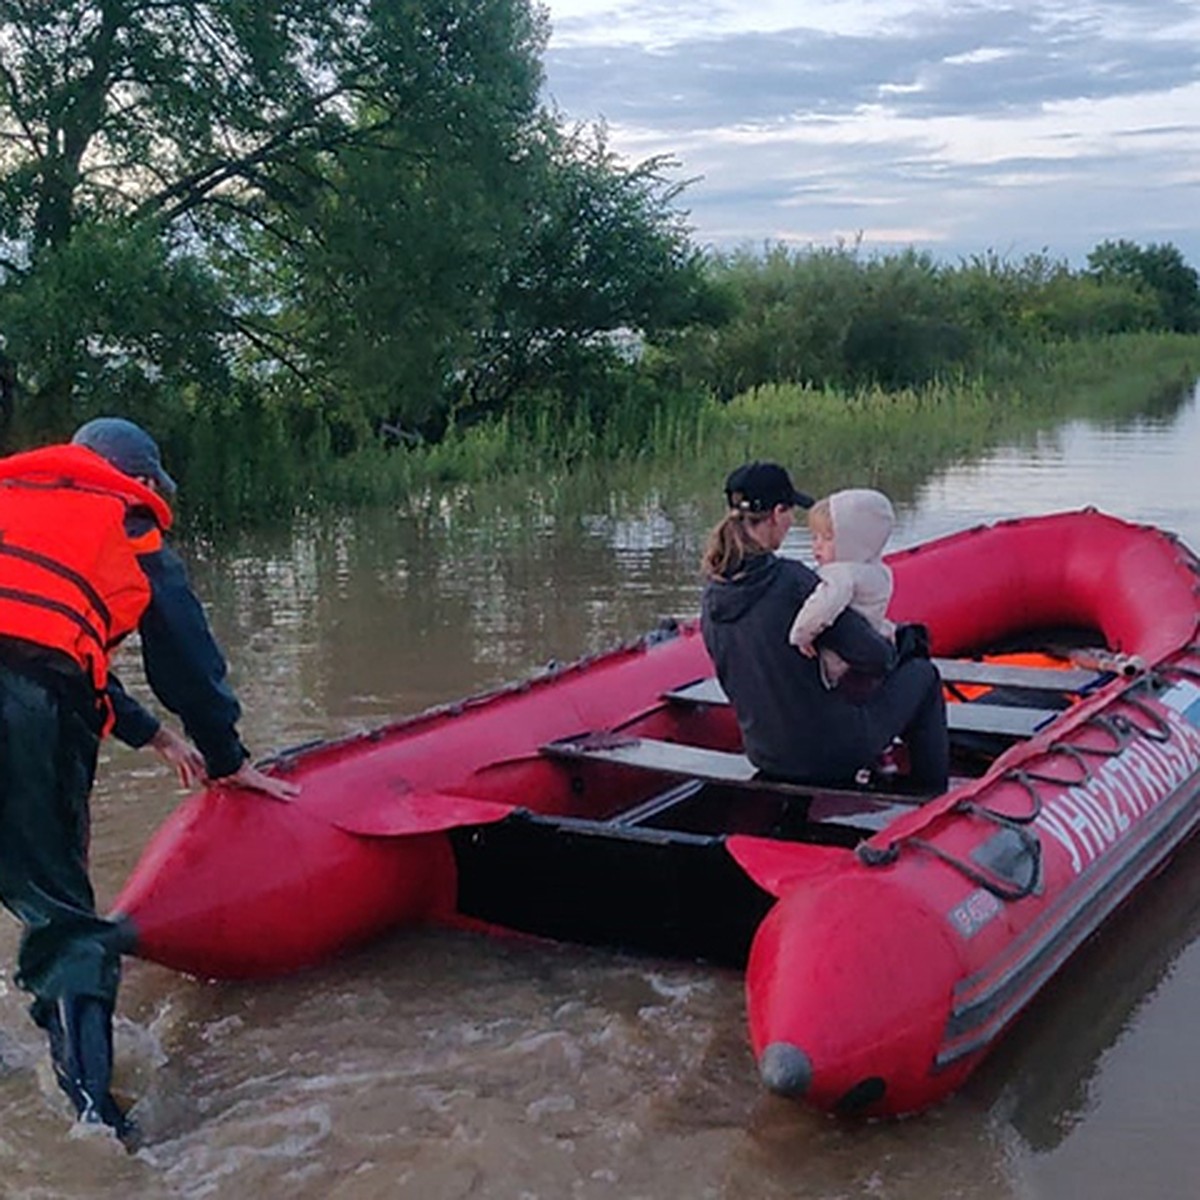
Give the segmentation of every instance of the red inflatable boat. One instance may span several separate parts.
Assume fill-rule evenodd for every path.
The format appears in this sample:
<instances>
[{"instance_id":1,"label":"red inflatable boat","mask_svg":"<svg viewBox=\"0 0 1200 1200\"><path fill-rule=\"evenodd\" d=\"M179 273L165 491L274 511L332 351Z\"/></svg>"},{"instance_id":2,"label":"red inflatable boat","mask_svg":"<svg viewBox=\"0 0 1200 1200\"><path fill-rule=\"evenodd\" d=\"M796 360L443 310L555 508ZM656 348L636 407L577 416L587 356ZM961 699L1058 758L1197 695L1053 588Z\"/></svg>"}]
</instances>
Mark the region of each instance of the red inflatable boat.
<instances>
[{"instance_id":1,"label":"red inflatable boat","mask_svg":"<svg viewBox=\"0 0 1200 1200\"><path fill-rule=\"evenodd\" d=\"M693 623L662 629L632 645L359 735L285 752L269 768L302 784L301 798L288 804L218 787L188 799L156 834L114 906L132 925L140 955L200 976L257 977L292 971L403 922L460 922L744 965L752 1046L766 1085L829 1110L878 1114L918 1111L956 1088L1057 969L1200 823L1200 562L1172 536L1088 510L982 526L894 554L894 618L926 623L950 701L954 786L946 795L922 799L869 782L860 790L830 790L761 780L741 753L738 730Z\"/></svg>"}]
</instances>

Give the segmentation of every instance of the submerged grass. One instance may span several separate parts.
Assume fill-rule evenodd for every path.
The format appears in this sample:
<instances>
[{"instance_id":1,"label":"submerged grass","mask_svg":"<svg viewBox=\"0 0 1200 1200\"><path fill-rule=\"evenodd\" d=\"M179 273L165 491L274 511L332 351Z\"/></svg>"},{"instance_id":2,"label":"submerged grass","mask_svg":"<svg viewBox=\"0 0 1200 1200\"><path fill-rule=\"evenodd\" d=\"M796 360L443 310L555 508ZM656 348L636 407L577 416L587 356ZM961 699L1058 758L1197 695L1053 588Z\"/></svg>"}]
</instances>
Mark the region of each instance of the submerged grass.
<instances>
[{"instance_id":1,"label":"submerged grass","mask_svg":"<svg viewBox=\"0 0 1200 1200\"><path fill-rule=\"evenodd\" d=\"M438 445L413 448L372 448L323 467L321 483L310 494L319 504L359 506L393 502L441 491L448 486L524 477L543 485L553 480L641 464L667 477L720 473L744 458L771 457L803 467L809 486L824 491L847 482L884 484L903 493L937 469L981 454L1001 442L1030 437L1068 418L1121 419L1181 404L1200 373L1200 337L1169 334L1131 334L1051 346L993 366L989 374L896 391L870 388L850 392L789 385L760 386L724 404L710 397L667 395L650 406L633 396L599 418L589 414L584 396L570 417L552 408L515 414L450 434Z\"/></svg>"}]
</instances>

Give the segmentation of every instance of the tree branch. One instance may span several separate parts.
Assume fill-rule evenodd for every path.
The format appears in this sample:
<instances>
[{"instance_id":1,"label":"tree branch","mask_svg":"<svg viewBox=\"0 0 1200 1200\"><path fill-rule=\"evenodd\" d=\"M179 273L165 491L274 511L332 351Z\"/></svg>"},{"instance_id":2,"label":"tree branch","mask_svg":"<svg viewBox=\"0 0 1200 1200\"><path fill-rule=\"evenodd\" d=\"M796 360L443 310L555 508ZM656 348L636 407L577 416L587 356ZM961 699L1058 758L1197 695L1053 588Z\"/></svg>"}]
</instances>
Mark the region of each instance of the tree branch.
<instances>
[{"instance_id":1,"label":"tree branch","mask_svg":"<svg viewBox=\"0 0 1200 1200\"><path fill-rule=\"evenodd\" d=\"M280 364L302 383L311 384L312 376L305 368L293 361L289 355L272 344L271 338L265 333L255 328L247 319L228 312L226 315L233 329L254 346Z\"/></svg>"}]
</instances>

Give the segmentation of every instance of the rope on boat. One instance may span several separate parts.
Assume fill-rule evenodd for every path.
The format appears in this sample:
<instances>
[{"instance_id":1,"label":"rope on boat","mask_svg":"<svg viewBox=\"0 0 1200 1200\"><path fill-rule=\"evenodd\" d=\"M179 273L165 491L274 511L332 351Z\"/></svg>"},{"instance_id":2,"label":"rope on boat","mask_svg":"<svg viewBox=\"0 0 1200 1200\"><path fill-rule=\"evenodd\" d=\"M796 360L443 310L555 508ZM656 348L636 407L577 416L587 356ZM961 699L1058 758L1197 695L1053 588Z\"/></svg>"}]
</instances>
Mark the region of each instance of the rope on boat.
<instances>
[{"instance_id":1,"label":"rope on boat","mask_svg":"<svg viewBox=\"0 0 1200 1200\"><path fill-rule=\"evenodd\" d=\"M982 870L965 861L942 850L934 844L918 838L909 839L909 845L926 851L955 869L970 881L983 888L1001 900L1018 901L1040 889L1042 877L1042 845L1040 840L1026 827L991 814L990 818L997 824L1009 830L1019 839L1031 865L1029 878L1025 884L1009 883L990 873ZM976 810L980 816L991 810Z\"/></svg>"},{"instance_id":2,"label":"rope on boat","mask_svg":"<svg viewBox=\"0 0 1200 1200\"><path fill-rule=\"evenodd\" d=\"M1121 694L1120 701L1146 719L1144 723L1123 713L1088 715L1072 732L1091 727L1100 729L1112 740L1110 746L1093 746L1053 741L1042 750L1042 758L1065 757L1078 768L1079 778L1075 780L1023 767L1012 768L1000 776L999 782L1011 783L1024 790L1030 798L1030 813L1015 817L966 798L947 811L981 818L1011 832L1021 843L1031 865L1029 879L1023 883L1010 882L949 853L927 839L905 835L880 848L862 842L855 852L864 866L885 866L896 862L904 845L929 853L1001 900L1014 901L1022 899L1040 889L1043 866L1041 839L1029 828L1037 819L1043 807L1037 784L1072 787L1087 784L1096 774L1088 758L1109 760L1118 756L1139 736L1160 744L1170 741L1175 731L1167 720L1132 692L1147 687L1161 686L1167 672L1200 681L1200 670L1177 663L1144 676ZM1186 647L1193 655L1200 656L1200 644Z\"/></svg>"},{"instance_id":3,"label":"rope on boat","mask_svg":"<svg viewBox=\"0 0 1200 1200\"><path fill-rule=\"evenodd\" d=\"M857 849L858 858L867 866L889 865L898 859L902 845L926 852L953 868L970 881L1002 900L1017 901L1040 889L1042 877L1042 846L1040 840L1027 826L1031 818L1011 819L982 806L971 804L956 810L990 821L1018 839L1030 865L1029 878L1023 883L1010 882L945 851L935 844L923 838L909 837L894 841L884 848L874 848L863 842Z\"/></svg>"},{"instance_id":4,"label":"rope on boat","mask_svg":"<svg viewBox=\"0 0 1200 1200\"><path fill-rule=\"evenodd\" d=\"M1099 713L1091 715L1079 725L1080 729L1090 725L1099 728L1113 738L1113 745L1109 747L1076 746L1072 748L1082 754L1100 758L1113 758L1121 755L1131 743L1140 729L1131 722L1118 720L1117 717L1104 713ZM1046 749L1055 749L1067 743L1053 743Z\"/></svg>"},{"instance_id":5,"label":"rope on boat","mask_svg":"<svg viewBox=\"0 0 1200 1200\"><path fill-rule=\"evenodd\" d=\"M1036 821L1042 810L1041 798L1034 789L1028 788L1031 800L1030 812L1017 816L1007 813L999 812L987 806L971 800L964 800L954 807L954 811L982 816L986 819L993 818L1008 824L1017 825L1029 825ZM1003 778L1017 782L1021 782L1016 778L1019 773L1015 771Z\"/></svg>"},{"instance_id":6,"label":"rope on boat","mask_svg":"<svg viewBox=\"0 0 1200 1200\"><path fill-rule=\"evenodd\" d=\"M1066 781L1037 775L1022 769L1014 769L1005 773L1002 777L1003 782L1011 782L1024 789L1030 798L1031 810L1029 814L1021 817L1013 817L983 806L967 802L957 807L957 811L984 813L1020 824L1032 824L1042 812L1042 799L1033 783L1039 781L1063 785ZM1086 780L1091 770L1081 763Z\"/></svg>"},{"instance_id":7,"label":"rope on boat","mask_svg":"<svg viewBox=\"0 0 1200 1200\"><path fill-rule=\"evenodd\" d=\"M1155 728L1148 728L1139 724L1122 714L1116 714L1112 719L1114 723L1127 728L1132 732L1155 742L1164 743L1172 738L1172 730L1166 719L1135 698L1127 695L1122 698L1124 703L1140 712L1154 723Z\"/></svg>"},{"instance_id":8,"label":"rope on boat","mask_svg":"<svg viewBox=\"0 0 1200 1200\"><path fill-rule=\"evenodd\" d=\"M1164 664L1155 670L1160 677L1175 676L1186 680L1200 682L1200 668L1175 662L1170 664ZM1184 652L1194 658L1200 658L1200 643L1194 642L1184 648Z\"/></svg>"},{"instance_id":9,"label":"rope on boat","mask_svg":"<svg viewBox=\"0 0 1200 1200\"><path fill-rule=\"evenodd\" d=\"M1030 791L1033 783L1044 783L1059 786L1080 786L1090 782L1094 775L1092 767L1086 760L1083 750L1076 746L1063 743L1054 743L1046 748L1045 759L1057 754L1070 759L1079 769L1079 778L1073 780L1060 778L1059 776L1024 768L1014 768L1005 775L1005 779L1018 784ZM1110 753L1105 751L1105 757Z\"/></svg>"}]
</instances>

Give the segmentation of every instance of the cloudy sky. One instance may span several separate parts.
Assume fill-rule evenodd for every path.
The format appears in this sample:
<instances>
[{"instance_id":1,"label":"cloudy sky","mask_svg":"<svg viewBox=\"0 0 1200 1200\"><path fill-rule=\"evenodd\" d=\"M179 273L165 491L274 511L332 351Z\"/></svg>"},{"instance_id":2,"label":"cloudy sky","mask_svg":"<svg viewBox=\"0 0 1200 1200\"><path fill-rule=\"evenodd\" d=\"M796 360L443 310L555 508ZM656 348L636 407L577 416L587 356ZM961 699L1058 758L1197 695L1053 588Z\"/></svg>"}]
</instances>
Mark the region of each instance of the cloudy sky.
<instances>
[{"instance_id":1,"label":"cloudy sky","mask_svg":"<svg viewBox=\"0 0 1200 1200\"><path fill-rule=\"evenodd\" d=\"M679 177L696 178L683 197L698 242L724 247L775 241L822 247L859 238L869 252L916 245L952 262L991 250L1011 260L1044 250L1079 267L1094 244L1107 239L1173 243L1200 270L1200 0L686 0L546 0L553 31L545 61L548 96L568 119L606 121L612 147L632 161L665 152L679 161Z\"/></svg>"}]
</instances>

